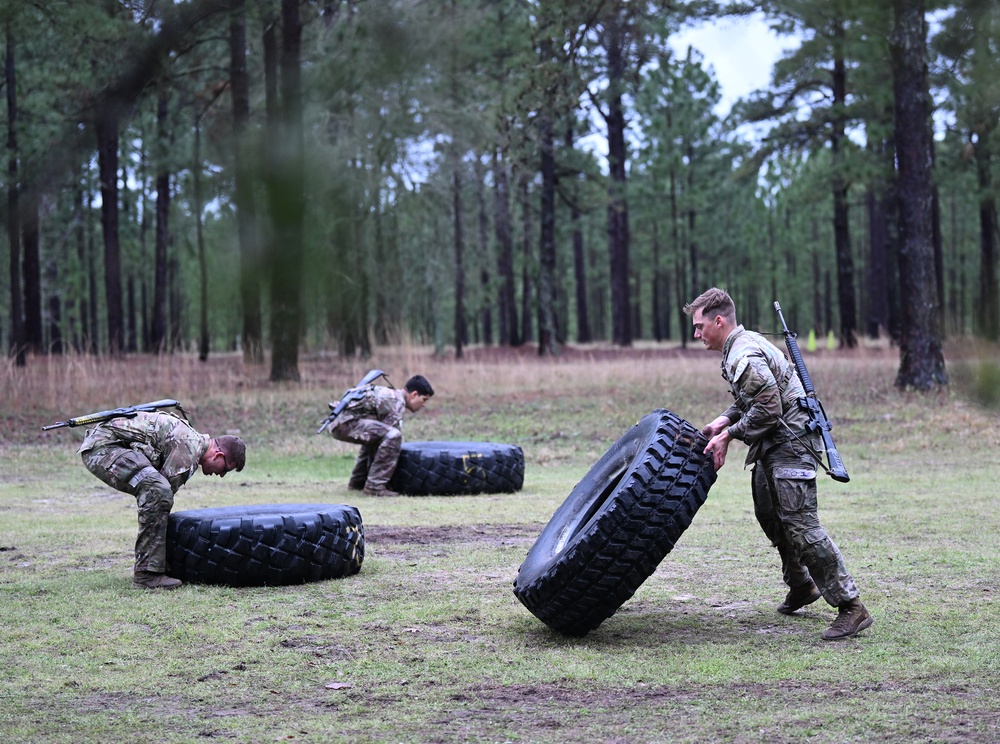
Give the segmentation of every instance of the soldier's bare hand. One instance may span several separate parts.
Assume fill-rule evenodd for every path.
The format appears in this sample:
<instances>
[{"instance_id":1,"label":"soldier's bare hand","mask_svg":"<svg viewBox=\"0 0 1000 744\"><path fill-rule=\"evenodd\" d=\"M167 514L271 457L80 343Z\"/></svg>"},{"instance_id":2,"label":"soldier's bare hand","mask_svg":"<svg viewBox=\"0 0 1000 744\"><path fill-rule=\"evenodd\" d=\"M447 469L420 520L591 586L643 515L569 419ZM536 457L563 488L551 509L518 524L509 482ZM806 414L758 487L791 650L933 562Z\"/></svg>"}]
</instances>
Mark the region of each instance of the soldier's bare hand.
<instances>
[{"instance_id":1,"label":"soldier's bare hand","mask_svg":"<svg viewBox=\"0 0 1000 744\"><path fill-rule=\"evenodd\" d=\"M708 424L701 430L702 434L711 439L725 429L732 423L728 417L721 416Z\"/></svg>"},{"instance_id":2,"label":"soldier's bare hand","mask_svg":"<svg viewBox=\"0 0 1000 744\"><path fill-rule=\"evenodd\" d=\"M720 470L725 463L729 445L732 439L727 429L724 428L722 431L711 438L704 450L704 454L711 454L713 459L713 464L716 471Z\"/></svg>"}]
</instances>

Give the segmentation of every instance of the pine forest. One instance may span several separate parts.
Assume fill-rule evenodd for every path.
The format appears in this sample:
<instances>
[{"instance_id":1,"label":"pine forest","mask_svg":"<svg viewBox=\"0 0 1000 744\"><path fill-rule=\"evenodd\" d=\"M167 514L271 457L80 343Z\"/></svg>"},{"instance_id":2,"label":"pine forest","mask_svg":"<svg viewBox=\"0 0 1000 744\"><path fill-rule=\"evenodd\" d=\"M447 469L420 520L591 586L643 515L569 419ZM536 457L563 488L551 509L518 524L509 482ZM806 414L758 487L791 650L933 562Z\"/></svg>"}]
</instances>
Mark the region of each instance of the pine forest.
<instances>
[{"instance_id":1,"label":"pine forest","mask_svg":"<svg viewBox=\"0 0 1000 744\"><path fill-rule=\"evenodd\" d=\"M1000 7L995 0L768 0L764 2L627 0L146 0L3 1L6 169L1 170L5 239L0 239L0 345L19 367L47 354L240 353L248 364L270 364L270 380L296 380L299 353L318 349L362 357L381 345L414 342L460 357L467 346L531 346L554 356L567 344L691 343L683 305L712 285L729 290L747 327L775 330L774 300L779 299L790 326L848 348L881 336L901 348L898 385L926 390L946 383L941 342L952 336L997 341L1000 331L997 267L996 149L1000 149ZM761 17L790 43L766 87L739 101L723 116L713 62L695 47L678 54L669 41L683 29L751 15Z\"/></svg>"}]
</instances>

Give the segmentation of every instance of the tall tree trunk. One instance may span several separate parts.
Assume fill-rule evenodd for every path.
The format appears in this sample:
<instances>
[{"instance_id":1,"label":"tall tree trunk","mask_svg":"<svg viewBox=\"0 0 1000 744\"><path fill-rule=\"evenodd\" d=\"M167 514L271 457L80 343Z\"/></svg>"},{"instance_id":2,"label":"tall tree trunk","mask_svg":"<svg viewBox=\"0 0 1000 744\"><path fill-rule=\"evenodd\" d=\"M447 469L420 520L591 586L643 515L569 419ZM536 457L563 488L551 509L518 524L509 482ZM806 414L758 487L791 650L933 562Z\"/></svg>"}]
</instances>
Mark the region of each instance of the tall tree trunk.
<instances>
[{"instance_id":1,"label":"tall tree trunk","mask_svg":"<svg viewBox=\"0 0 1000 744\"><path fill-rule=\"evenodd\" d=\"M590 343L593 339L589 318L589 311L586 256L583 229L581 223L581 213L579 205L579 191L574 185L571 195L570 218L572 237L576 308L577 334L576 339L578 343ZM567 130L567 150L572 149L574 143L572 130Z\"/></svg>"},{"instance_id":2,"label":"tall tree trunk","mask_svg":"<svg viewBox=\"0 0 1000 744\"><path fill-rule=\"evenodd\" d=\"M493 329L491 305L489 301L490 274L488 258L490 253L489 248L489 220L486 201L485 180L485 170L481 157L476 157L475 165L478 223L478 242L480 258L480 286L482 293L481 307L479 315L482 334L482 343L488 346L493 344Z\"/></svg>"},{"instance_id":3,"label":"tall tree trunk","mask_svg":"<svg viewBox=\"0 0 1000 744\"><path fill-rule=\"evenodd\" d=\"M866 205L868 213L869 233L869 246L867 311L865 333L870 339L877 339L883 331L887 331L889 324L889 292L888 269L888 229L883 202L879 194L871 186L866 195Z\"/></svg>"},{"instance_id":4,"label":"tall tree trunk","mask_svg":"<svg viewBox=\"0 0 1000 744\"><path fill-rule=\"evenodd\" d=\"M197 251L200 275L199 351L199 361L206 361L209 353L208 302L208 273L203 231L202 198L201 183L201 156L200 152L201 120L200 113L195 120L194 149L192 166L193 176L193 204L196 227Z\"/></svg>"},{"instance_id":5,"label":"tall tree trunk","mask_svg":"<svg viewBox=\"0 0 1000 744\"><path fill-rule=\"evenodd\" d=\"M49 353L58 355L64 353L64 340L62 326L62 302L59 292L55 289L58 285L58 260L52 260L47 263L46 278L51 291L48 297L48 324L49 328L47 349Z\"/></svg>"},{"instance_id":6,"label":"tall tree trunk","mask_svg":"<svg viewBox=\"0 0 1000 744\"><path fill-rule=\"evenodd\" d=\"M590 309L588 299L587 266L584 236L581 224L581 212L575 195L571 208L570 218L572 229L573 264L574 270L577 330L576 339L578 343L590 343L594 340L589 319Z\"/></svg>"},{"instance_id":7,"label":"tall tree trunk","mask_svg":"<svg viewBox=\"0 0 1000 744\"><path fill-rule=\"evenodd\" d=\"M137 281L134 273L130 270L126 282L126 312L128 319L128 328L126 342L126 350L131 353L138 352L138 347L139 326L138 315L138 308L136 300L136 285Z\"/></svg>"},{"instance_id":8,"label":"tall tree trunk","mask_svg":"<svg viewBox=\"0 0 1000 744\"><path fill-rule=\"evenodd\" d=\"M23 274L25 342L29 350L36 354L42 353L44 345L43 338L41 275L39 221L39 195L35 188L28 188L22 195L21 203L22 213L21 227L23 244Z\"/></svg>"},{"instance_id":9,"label":"tall tree trunk","mask_svg":"<svg viewBox=\"0 0 1000 744\"><path fill-rule=\"evenodd\" d=\"M992 341L997 341L1000 334L1000 300L998 294L996 234L997 226L996 200L992 187L992 166L989 145L981 136L975 148L977 174L979 190L978 200L980 259L979 315L977 319L978 331L983 337Z\"/></svg>"},{"instance_id":10,"label":"tall tree trunk","mask_svg":"<svg viewBox=\"0 0 1000 744\"><path fill-rule=\"evenodd\" d=\"M104 278L109 350L112 355L120 355L124 349L124 335L119 226L118 185L118 162L119 126L117 109L113 106L108 106L99 112L96 124L101 198L101 219L104 248Z\"/></svg>"},{"instance_id":11,"label":"tall tree trunk","mask_svg":"<svg viewBox=\"0 0 1000 744\"><path fill-rule=\"evenodd\" d=\"M834 31L833 115L831 140L832 162L832 187L834 210L834 232L837 267L837 291L839 310L839 332L841 345L853 349L857 344L857 314L854 281L854 266L850 241L848 211L848 183L843 173L843 157L840 149L845 136L846 99L847 93L846 69L844 57L844 25L842 19L836 19Z\"/></svg>"},{"instance_id":12,"label":"tall tree trunk","mask_svg":"<svg viewBox=\"0 0 1000 744\"><path fill-rule=\"evenodd\" d=\"M518 333L514 277L513 243L507 170L501 152L498 147L494 153L493 169L494 175L494 228L498 246L498 305L499 339L500 345L516 346L520 344Z\"/></svg>"},{"instance_id":13,"label":"tall tree trunk","mask_svg":"<svg viewBox=\"0 0 1000 744\"><path fill-rule=\"evenodd\" d=\"M385 266L388 260L387 256L396 254L393 246L388 246L385 227L387 216L383 206L383 190L387 181L380 177L373 188L374 252L376 266ZM389 325L390 325L389 310L391 299L388 295L387 287L383 283L377 282L373 297L374 307L375 344L387 344L390 336ZM387 170L385 162L380 160L377 170L378 174L384 174Z\"/></svg>"},{"instance_id":14,"label":"tall tree trunk","mask_svg":"<svg viewBox=\"0 0 1000 744\"><path fill-rule=\"evenodd\" d=\"M453 147L451 159L452 163L453 244L454 248L454 289L455 293L454 308L454 326L455 352L456 358L462 358L464 345L466 341L466 330L464 296L465 292L464 245L464 239L462 225L462 208L460 163L457 152Z\"/></svg>"},{"instance_id":15,"label":"tall tree trunk","mask_svg":"<svg viewBox=\"0 0 1000 744\"><path fill-rule=\"evenodd\" d=\"M690 282L693 292L698 292L701 286L699 251L696 229L697 217L697 211L692 202L687 211L687 235ZM689 195L694 193L694 168L690 167L688 171L688 181L687 186ZM693 162L694 152L690 147L688 153L689 162Z\"/></svg>"},{"instance_id":16,"label":"tall tree trunk","mask_svg":"<svg viewBox=\"0 0 1000 744\"><path fill-rule=\"evenodd\" d=\"M88 204L86 192L78 182L74 198L73 217L73 227L77 258L80 270L81 280L77 297L76 312L78 316L78 335L74 335L73 343L76 351L82 353L89 351L89 343L90 333L88 323L86 281L89 274L88 269L88 255L86 249L86 233L84 212Z\"/></svg>"},{"instance_id":17,"label":"tall tree trunk","mask_svg":"<svg viewBox=\"0 0 1000 744\"><path fill-rule=\"evenodd\" d=\"M927 390L948 383L938 326L931 218L932 198L931 167L930 105L927 75L927 29L924 0L894 0L894 26L890 37L895 111L895 137L897 154L900 233L899 261L900 265L900 286L903 305L899 371L896 380L897 387Z\"/></svg>"},{"instance_id":18,"label":"tall tree trunk","mask_svg":"<svg viewBox=\"0 0 1000 744\"><path fill-rule=\"evenodd\" d=\"M139 226L139 264L144 267L149 265L148 235L151 222L149 218L150 208L150 201L148 197L148 173L147 148L144 144L140 149L139 180L139 188L141 203L141 214ZM148 352L152 347L152 328L148 298L148 277L146 271L138 280L138 306L137 310L139 317L137 331L137 347ZM146 140L145 133L141 132L144 141Z\"/></svg>"},{"instance_id":19,"label":"tall tree trunk","mask_svg":"<svg viewBox=\"0 0 1000 744\"><path fill-rule=\"evenodd\" d=\"M250 364L262 364L264 360L260 292L261 265L260 244L258 240L256 205L245 140L249 116L249 82L246 63L246 17L245 0L231 0L230 33L230 75L234 137L234 193L240 254L240 294L242 305L242 341L244 362Z\"/></svg>"},{"instance_id":20,"label":"tall tree trunk","mask_svg":"<svg viewBox=\"0 0 1000 744\"><path fill-rule=\"evenodd\" d=\"M6 27L5 82L6 89L8 134L7 139L8 156L7 213L7 230L10 253L10 299L11 337L10 352L19 367L26 365L25 331L21 273L19 204L20 198L18 183L19 159L17 140L17 126L18 112L16 96L15 40L9 19Z\"/></svg>"},{"instance_id":21,"label":"tall tree trunk","mask_svg":"<svg viewBox=\"0 0 1000 744\"><path fill-rule=\"evenodd\" d=\"M822 271L820 260L820 244L818 238L818 222L815 218L812 222L813 234L811 255L812 259L812 269L813 304L812 311L813 320L812 327L817 334L824 334L828 328L824 322L822 294L818 289L821 285Z\"/></svg>"},{"instance_id":22,"label":"tall tree trunk","mask_svg":"<svg viewBox=\"0 0 1000 744\"><path fill-rule=\"evenodd\" d=\"M522 273L521 343L529 343L533 340L532 325L533 315L532 311L533 301L532 297L531 246L532 242L531 237L532 227L531 212L529 196L529 179L525 174L519 180L519 185L522 214L522 252L523 256Z\"/></svg>"},{"instance_id":23,"label":"tall tree trunk","mask_svg":"<svg viewBox=\"0 0 1000 744\"><path fill-rule=\"evenodd\" d=\"M303 131L300 58L301 52L301 25L298 0L281 0L282 42L280 60L281 107L279 121L271 123L271 157L266 181L272 221L275 227L270 249L269 266L271 277L271 338L272 348L271 381L299 381L298 354L301 329L301 289L304 254L303 233L304 205L304 135Z\"/></svg>"},{"instance_id":24,"label":"tall tree trunk","mask_svg":"<svg viewBox=\"0 0 1000 744\"><path fill-rule=\"evenodd\" d=\"M553 105L551 98L547 98L540 116L539 126L541 155L540 240L538 295L539 321L539 355L557 355L559 351L557 337L555 308L556 298L555 278L556 260L555 231L555 175L554 134L551 110ZM545 96L553 96L553 92L547 92ZM549 44L548 39L542 44Z\"/></svg>"},{"instance_id":25,"label":"tall tree trunk","mask_svg":"<svg viewBox=\"0 0 1000 744\"><path fill-rule=\"evenodd\" d=\"M608 60L609 109L606 117L608 142L609 182L608 230L609 238L612 329L612 342L620 346L630 346L633 340L630 319L629 276L629 242L627 196L627 153L625 139L625 119L622 98L625 71L624 66L622 31L616 21L608 24L606 49Z\"/></svg>"},{"instance_id":26,"label":"tall tree trunk","mask_svg":"<svg viewBox=\"0 0 1000 744\"><path fill-rule=\"evenodd\" d=\"M677 195L677 177L675 167L671 164L669 175L669 185L671 228L671 236L674 249L674 275L676 287L675 293L677 300L676 309L680 332L680 339L682 348L686 348L690 332L685 322L687 318L683 308L686 303L685 298L689 296L684 284L684 274L682 267L679 228L679 215ZM695 293L696 287L691 287L691 292Z\"/></svg>"},{"instance_id":27,"label":"tall tree trunk","mask_svg":"<svg viewBox=\"0 0 1000 744\"><path fill-rule=\"evenodd\" d=\"M182 349L186 344L186 338L182 322L184 302L182 294L182 287L179 277L179 261L176 251L172 251L168 263L168 295L169 299L168 348L171 353Z\"/></svg>"},{"instance_id":28,"label":"tall tree trunk","mask_svg":"<svg viewBox=\"0 0 1000 744\"><path fill-rule=\"evenodd\" d=\"M938 320L938 328L942 339L947 336L945 286L945 276L943 242L941 227L941 216L940 195L938 186L932 177L932 240L936 281ZM936 155L933 135L933 131L930 136L932 159L932 173L935 168Z\"/></svg>"},{"instance_id":29,"label":"tall tree trunk","mask_svg":"<svg viewBox=\"0 0 1000 744\"><path fill-rule=\"evenodd\" d=\"M85 210L85 226L87 246L88 305L89 326L91 333L89 340L89 350L91 354L97 354L100 348L100 334L98 324L98 314L99 296L97 262L97 248L94 227L90 209ZM89 205L93 199L89 189L85 195L86 199L85 205Z\"/></svg>"},{"instance_id":30,"label":"tall tree trunk","mask_svg":"<svg viewBox=\"0 0 1000 744\"><path fill-rule=\"evenodd\" d=\"M151 334L152 349L153 353L161 353L167 350L168 320L168 247L170 239L169 219L170 215L170 173L165 160L169 151L168 140L168 101L165 91L158 96L157 115L157 150L156 205L154 274L153 315Z\"/></svg>"}]
</instances>

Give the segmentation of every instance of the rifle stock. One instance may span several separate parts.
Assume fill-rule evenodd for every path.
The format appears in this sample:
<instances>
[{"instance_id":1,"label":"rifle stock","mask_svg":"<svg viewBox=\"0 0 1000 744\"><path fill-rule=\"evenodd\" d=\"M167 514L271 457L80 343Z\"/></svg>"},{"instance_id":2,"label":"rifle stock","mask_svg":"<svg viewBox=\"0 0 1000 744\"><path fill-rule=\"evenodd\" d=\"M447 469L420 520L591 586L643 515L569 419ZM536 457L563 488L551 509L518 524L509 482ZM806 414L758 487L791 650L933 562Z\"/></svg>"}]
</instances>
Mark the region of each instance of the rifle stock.
<instances>
[{"instance_id":1,"label":"rifle stock","mask_svg":"<svg viewBox=\"0 0 1000 744\"><path fill-rule=\"evenodd\" d=\"M824 466L827 472L834 480L845 483L850 481L850 477L835 444L831 433L832 425L816 394L815 389L796 340L796 334L790 331L783 316L779 303L775 301L773 305L781 323L787 349L804 388L806 397L799 400L799 404L809 412L808 430L819 431L823 439L828 463L828 467Z\"/></svg>"}]
</instances>

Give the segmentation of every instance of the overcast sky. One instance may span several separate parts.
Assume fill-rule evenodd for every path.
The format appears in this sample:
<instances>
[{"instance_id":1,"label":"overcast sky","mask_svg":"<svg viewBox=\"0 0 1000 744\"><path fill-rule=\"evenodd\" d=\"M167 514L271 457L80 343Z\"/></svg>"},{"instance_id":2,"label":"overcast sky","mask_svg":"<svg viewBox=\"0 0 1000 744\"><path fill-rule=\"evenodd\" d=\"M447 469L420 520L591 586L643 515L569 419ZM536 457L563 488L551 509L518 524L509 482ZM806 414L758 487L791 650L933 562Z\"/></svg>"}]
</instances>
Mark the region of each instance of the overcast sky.
<instances>
[{"instance_id":1,"label":"overcast sky","mask_svg":"<svg viewBox=\"0 0 1000 744\"><path fill-rule=\"evenodd\" d=\"M796 42L775 35L758 15L753 17L718 21L674 35L670 39L671 46L680 57L686 56L687 47L692 46L703 54L705 66L713 68L721 87L722 99L717 114L726 115L735 101L755 90L768 87L772 66L782 55L785 48L795 48Z\"/></svg>"}]
</instances>

